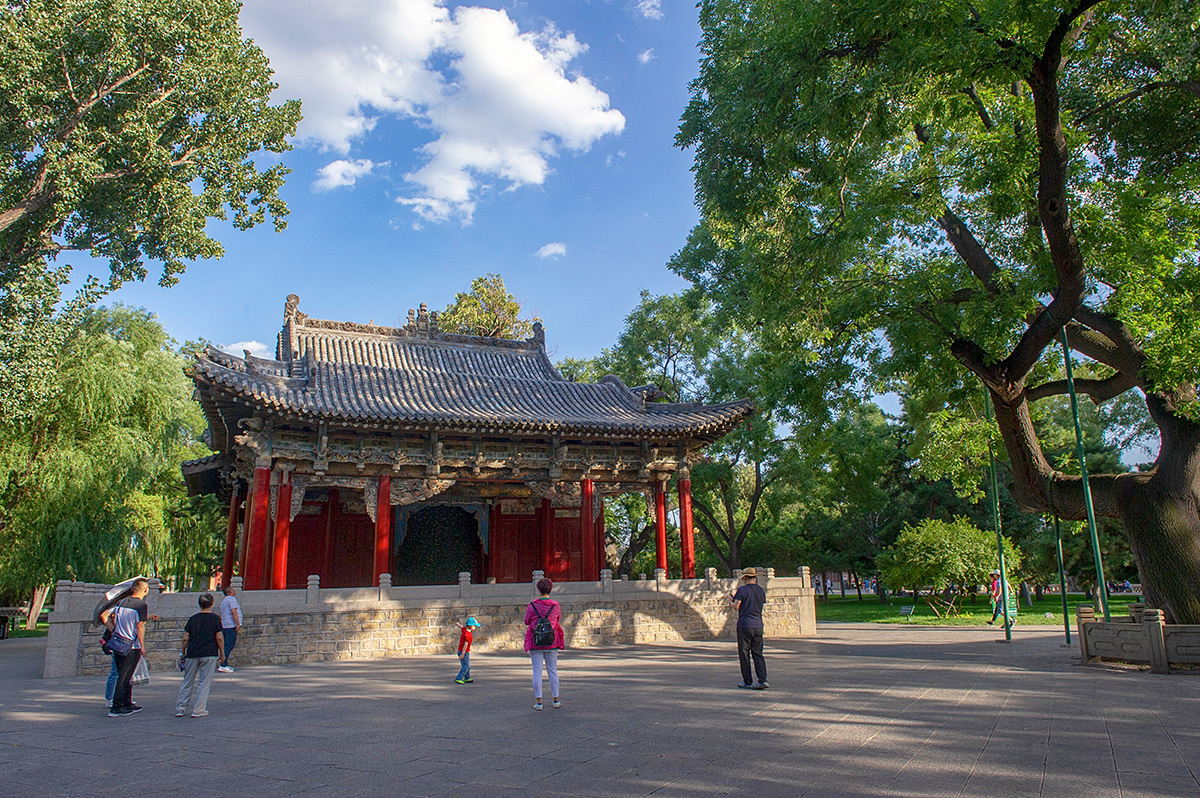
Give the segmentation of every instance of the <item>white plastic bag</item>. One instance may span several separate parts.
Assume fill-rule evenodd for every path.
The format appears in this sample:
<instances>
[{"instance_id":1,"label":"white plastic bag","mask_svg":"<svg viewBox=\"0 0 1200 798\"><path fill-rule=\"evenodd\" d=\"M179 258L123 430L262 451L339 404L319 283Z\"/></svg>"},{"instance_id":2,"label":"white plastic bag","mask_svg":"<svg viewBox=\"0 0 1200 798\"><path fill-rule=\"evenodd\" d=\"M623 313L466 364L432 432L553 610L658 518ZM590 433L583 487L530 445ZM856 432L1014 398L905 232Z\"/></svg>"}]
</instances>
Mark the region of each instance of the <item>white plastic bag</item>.
<instances>
[{"instance_id":1,"label":"white plastic bag","mask_svg":"<svg viewBox=\"0 0 1200 798\"><path fill-rule=\"evenodd\" d=\"M138 686L150 683L150 675L147 662L144 656L138 661L130 682L132 686Z\"/></svg>"}]
</instances>

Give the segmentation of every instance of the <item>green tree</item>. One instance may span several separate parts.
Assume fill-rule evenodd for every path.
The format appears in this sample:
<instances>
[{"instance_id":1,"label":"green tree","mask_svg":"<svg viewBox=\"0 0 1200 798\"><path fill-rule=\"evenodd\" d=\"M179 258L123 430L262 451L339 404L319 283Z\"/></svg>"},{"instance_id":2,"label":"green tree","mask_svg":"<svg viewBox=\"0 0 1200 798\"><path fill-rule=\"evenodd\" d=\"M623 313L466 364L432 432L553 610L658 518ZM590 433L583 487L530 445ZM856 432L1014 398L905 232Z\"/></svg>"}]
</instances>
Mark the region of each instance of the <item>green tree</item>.
<instances>
[{"instance_id":1,"label":"green tree","mask_svg":"<svg viewBox=\"0 0 1200 798\"><path fill-rule=\"evenodd\" d=\"M182 371L188 360L174 351L160 324L145 311L119 307L88 311L56 356L59 367L55 388L18 423L0 429L0 588L27 593L62 578L102 582L138 571L164 576L197 574L195 559L210 556L196 540L221 538L221 508L200 505L186 498L178 465L184 460L210 453L200 439L206 421L191 398L192 386Z\"/></svg>"},{"instance_id":2,"label":"green tree","mask_svg":"<svg viewBox=\"0 0 1200 798\"><path fill-rule=\"evenodd\" d=\"M996 426L1011 465L1015 497L1022 509L1081 519L1084 513L1081 479L1052 468L1033 423L1034 403L1065 392L1057 343L1064 328L1073 350L1094 362L1094 374L1077 380L1078 391L1100 404L1127 391L1140 392L1162 443L1155 468L1139 473L1096 473L1090 481L1098 515L1122 518L1149 602L1177 622L1200 623L1200 408L1194 392L1200 369L1200 260L1200 171L1200 5L1179 0L1096 0L937 4L899 0L886 6L854 0L815 4L791 0L706 0L701 7L703 63L676 141L695 150L697 197L703 218L672 266L715 299L725 313L754 323L769 358L763 373L785 407L810 408L859 392L906 383L930 408L961 408L982 381L995 408Z\"/></svg>"},{"instance_id":3,"label":"green tree","mask_svg":"<svg viewBox=\"0 0 1200 798\"><path fill-rule=\"evenodd\" d=\"M880 574L889 586L905 587L918 592L926 590L925 599L937 616L958 614L958 603L961 597L986 581L991 570L998 567L995 533L982 530L962 516L949 521L928 519L914 526L906 526L893 546L880 556ZM1005 559L1010 572L1016 572L1020 566L1022 553L1005 538Z\"/></svg>"},{"instance_id":4,"label":"green tree","mask_svg":"<svg viewBox=\"0 0 1200 798\"><path fill-rule=\"evenodd\" d=\"M506 288L502 278L499 274L488 274L472 281L470 291L457 293L454 301L438 317L439 328L443 331L458 334L514 339L524 339L532 335L534 323L540 321L537 317L521 318L522 305Z\"/></svg>"},{"instance_id":5,"label":"green tree","mask_svg":"<svg viewBox=\"0 0 1200 798\"><path fill-rule=\"evenodd\" d=\"M278 192L288 170L276 163L260 169L254 156L285 151L300 117L299 101L271 104L271 71L263 53L240 33L237 0L14 0L0 7L0 280L0 414L8 421L24 414L54 382L52 356L71 326L56 324L57 311L71 322L104 292L147 275L146 259L162 263L161 285L173 285L189 260L220 257L223 247L205 231L209 220L230 218L234 228L247 229L273 217L276 229L283 229L287 210ZM71 267L56 264L62 252L87 251L110 264L107 279L92 277L65 307L57 306Z\"/></svg>"}]
</instances>

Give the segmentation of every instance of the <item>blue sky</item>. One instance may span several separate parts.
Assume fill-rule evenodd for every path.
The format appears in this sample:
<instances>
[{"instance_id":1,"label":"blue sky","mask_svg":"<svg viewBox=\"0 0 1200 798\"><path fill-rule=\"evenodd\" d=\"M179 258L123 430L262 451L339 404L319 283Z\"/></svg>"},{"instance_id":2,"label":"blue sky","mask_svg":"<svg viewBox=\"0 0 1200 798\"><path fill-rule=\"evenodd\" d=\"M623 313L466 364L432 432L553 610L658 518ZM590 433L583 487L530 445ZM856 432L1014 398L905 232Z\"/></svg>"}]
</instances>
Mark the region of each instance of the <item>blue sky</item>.
<instances>
[{"instance_id":1,"label":"blue sky","mask_svg":"<svg viewBox=\"0 0 1200 798\"><path fill-rule=\"evenodd\" d=\"M191 264L176 287L159 289L153 279L125 287L109 298L155 311L176 340L203 337L230 348L248 342L274 343L286 293L301 295L301 309L313 317L395 324L422 301L440 310L477 275L499 272L529 312L543 318L554 357L593 355L613 343L642 288L658 294L679 291L685 284L665 268L696 220L689 155L671 144L698 65L696 8L675 0L569 0L458 4L428 0L244 0L243 27L270 57L281 87L278 98L300 97L306 114L293 150L281 158L293 170L283 192L291 210L288 230L278 235L267 225L246 233L215 222L210 229L226 248L224 259Z\"/></svg>"}]
</instances>

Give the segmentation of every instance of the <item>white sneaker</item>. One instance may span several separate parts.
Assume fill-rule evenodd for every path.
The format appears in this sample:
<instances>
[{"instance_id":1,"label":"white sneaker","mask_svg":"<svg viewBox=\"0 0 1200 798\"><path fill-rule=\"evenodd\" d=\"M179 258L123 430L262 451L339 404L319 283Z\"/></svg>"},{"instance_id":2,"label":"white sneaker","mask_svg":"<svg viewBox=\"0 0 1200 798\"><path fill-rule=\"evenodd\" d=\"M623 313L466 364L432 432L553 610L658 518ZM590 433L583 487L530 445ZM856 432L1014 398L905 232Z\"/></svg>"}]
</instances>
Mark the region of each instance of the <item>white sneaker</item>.
<instances>
[{"instance_id":1,"label":"white sneaker","mask_svg":"<svg viewBox=\"0 0 1200 798\"><path fill-rule=\"evenodd\" d=\"M223 666L218 666L217 671L223 673L234 673L233 667L221 665Z\"/></svg>"},{"instance_id":2,"label":"white sneaker","mask_svg":"<svg viewBox=\"0 0 1200 798\"><path fill-rule=\"evenodd\" d=\"M193 712L191 715L192 718L200 718L208 716L209 712L206 710L201 712Z\"/></svg>"}]
</instances>

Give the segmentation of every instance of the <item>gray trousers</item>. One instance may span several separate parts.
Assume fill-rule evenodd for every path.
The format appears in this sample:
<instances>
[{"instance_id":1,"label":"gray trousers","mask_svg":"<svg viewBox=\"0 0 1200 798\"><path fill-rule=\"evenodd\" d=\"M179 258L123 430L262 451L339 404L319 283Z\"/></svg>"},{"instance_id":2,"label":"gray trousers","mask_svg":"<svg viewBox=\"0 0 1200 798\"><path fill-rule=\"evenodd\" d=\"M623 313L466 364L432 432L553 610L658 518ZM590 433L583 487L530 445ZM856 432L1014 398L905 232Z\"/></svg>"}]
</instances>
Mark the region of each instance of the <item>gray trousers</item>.
<instances>
[{"instance_id":1,"label":"gray trousers","mask_svg":"<svg viewBox=\"0 0 1200 798\"><path fill-rule=\"evenodd\" d=\"M176 706L176 713L187 713L188 705L192 703L191 714L204 714L207 710L207 702L213 678L218 662L218 657L189 658L186 661L186 668Z\"/></svg>"}]
</instances>

